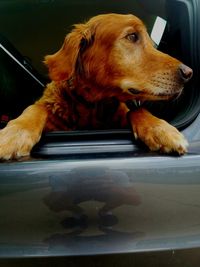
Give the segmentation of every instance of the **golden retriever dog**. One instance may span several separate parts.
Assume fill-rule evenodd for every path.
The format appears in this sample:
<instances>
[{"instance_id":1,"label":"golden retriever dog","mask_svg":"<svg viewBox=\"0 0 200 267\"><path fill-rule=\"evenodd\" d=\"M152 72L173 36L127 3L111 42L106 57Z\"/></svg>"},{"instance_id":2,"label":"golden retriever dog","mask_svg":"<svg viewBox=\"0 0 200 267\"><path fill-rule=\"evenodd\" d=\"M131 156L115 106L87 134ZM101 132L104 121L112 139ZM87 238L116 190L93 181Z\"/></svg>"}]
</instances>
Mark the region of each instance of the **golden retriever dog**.
<instances>
[{"instance_id":1,"label":"golden retriever dog","mask_svg":"<svg viewBox=\"0 0 200 267\"><path fill-rule=\"evenodd\" d=\"M103 129L108 128L122 128L130 124L135 137L141 140L153 151L160 151L166 153L175 152L181 155L186 153L188 144L183 135L175 128L166 122L154 116L142 106L137 109L130 111L127 105L127 101L166 100L176 98L181 94L184 85L192 76L192 70L178 60L155 49L143 23L140 19L132 15L112 14L102 14L94 17L84 24L76 24L74 28L66 37L60 50L54 54L45 57L45 63L48 68L51 81L47 86L42 97L32 105L25 109L19 117L9 122L5 128L0 131L0 158L7 160L29 155L32 148L40 139L42 132L61 130Z\"/></svg>"}]
</instances>

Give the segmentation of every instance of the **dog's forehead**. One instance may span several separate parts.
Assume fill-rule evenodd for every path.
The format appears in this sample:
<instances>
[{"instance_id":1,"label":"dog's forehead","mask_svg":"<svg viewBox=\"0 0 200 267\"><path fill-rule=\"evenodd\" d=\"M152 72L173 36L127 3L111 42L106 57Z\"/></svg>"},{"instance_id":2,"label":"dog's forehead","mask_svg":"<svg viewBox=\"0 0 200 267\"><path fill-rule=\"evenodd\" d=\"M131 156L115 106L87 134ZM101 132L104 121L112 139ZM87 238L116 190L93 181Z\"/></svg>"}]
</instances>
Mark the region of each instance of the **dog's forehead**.
<instances>
[{"instance_id":1,"label":"dog's forehead","mask_svg":"<svg viewBox=\"0 0 200 267\"><path fill-rule=\"evenodd\" d=\"M131 14L127 15L122 15L116 16L116 21L117 21L121 24L133 26L144 26L142 20L137 17Z\"/></svg>"},{"instance_id":2,"label":"dog's forehead","mask_svg":"<svg viewBox=\"0 0 200 267\"><path fill-rule=\"evenodd\" d=\"M111 33L118 35L121 32L125 31L127 29L135 31L139 31L145 29L145 27L142 21L137 17L131 14L127 15L121 14L104 14L106 15L101 15L97 16L90 21L91 24L96 23L97 27L96 26L97 31L101 34L101 33L105 34L108 33L112 34Z\"/></svg>"},{"instance_id":3,"label":"dog's forehead","mask_svg":"<svg viewBox=\"0 0 200 267\"><path fill-rule=\"evenodd\" d=\"M144 24L138 17L131 15L129 17L128 15L125 19L121 19L118 26L122 31L135 31L137 32L144 31L146 28Z\"/></svg>"}]
</instances>

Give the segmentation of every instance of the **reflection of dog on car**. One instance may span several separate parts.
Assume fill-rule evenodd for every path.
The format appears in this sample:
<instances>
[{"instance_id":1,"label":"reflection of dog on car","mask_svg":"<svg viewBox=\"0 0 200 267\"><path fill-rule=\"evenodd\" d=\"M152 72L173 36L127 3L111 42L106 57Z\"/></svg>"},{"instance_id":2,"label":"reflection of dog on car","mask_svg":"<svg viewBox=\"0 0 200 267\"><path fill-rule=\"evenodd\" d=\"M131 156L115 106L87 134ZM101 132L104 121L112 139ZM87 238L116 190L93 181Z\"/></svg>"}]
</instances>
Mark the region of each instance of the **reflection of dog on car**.
<instances>
[{"instance_id":1,"label":"reflection of dog on car","mask_svg":"<svg viewBox=\"0 0 200 267\"><path fill-rule=\"evenodd\" d=\"M115 128L127 127L128 123L131 124L135 137L140 139L153 151L185 153L187 149L187 142L181 133L166 122L151 115L145 108L141 107L130 112L127 120L128 107L126 106L127 101L145 101L164 100L176 98L181 94L184 85L192 76L192 70L176 59L155 49L141 20L132 15L107 14L94 17L84 24L75 25L73 31L66 36L64 43L60 50L54 54L46 57L45 62L49 70L49 75L52 80L47 86L41 99L29 107L16 119L8 123L7 127L0 131L0 159L18 158L29 154L32 148L39 140L43 131L64 130Z\"/></svg>"},{"instance_id":2,"label":"reflection of dog on car","mask_svg":"<svg viewBox=\"0 0 200 267\"><path fill-rule=\"evenodd\" d=\"M98 215L101 217L108 215L112 210L123 205L130 205L135 206L139 205L141 201L139 195L136 191L132 182L129 181L129 177L124 173L117 171L113 171L103 168L77 168L67 174L67 177L60 178L56 176L50 178L50 183L52 187L52 191L43 199L48 208L55 212L68 211L72 212L73 216L77 218L81 217L85 212L79 205L80 204L87 201L96 201L104 203L103 207L99 208Z\"/></svg>"}]
</instances>

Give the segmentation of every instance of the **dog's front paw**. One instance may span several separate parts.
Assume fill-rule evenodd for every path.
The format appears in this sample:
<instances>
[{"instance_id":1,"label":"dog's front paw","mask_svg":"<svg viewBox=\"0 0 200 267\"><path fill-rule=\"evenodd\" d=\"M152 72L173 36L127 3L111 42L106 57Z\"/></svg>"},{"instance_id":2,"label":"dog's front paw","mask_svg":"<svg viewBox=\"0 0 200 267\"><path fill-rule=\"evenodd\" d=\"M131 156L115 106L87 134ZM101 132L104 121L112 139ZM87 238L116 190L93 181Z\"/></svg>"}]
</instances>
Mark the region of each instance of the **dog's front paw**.
<instances>
[{"instance_id":1,"label":"dog's front paw","mask_svg":"<svg viewBox=\"0 0 200 267\"><path fill-rule=\"evenodd\" d=\"M147 128L140 127L135 129L135 135L136 135L148 146L151 151L159 151L165 153L169 153L176 152L180 155L184 155L187 151L188 143L184 136L174 127L170 125L166 122L164 121L160 121L160 123L156 125L152 125Z\"/></svg>"},{"instance_id":2,"label":"dog's front paw","mask_svg":"<svg viewBox=\"0 0 200 267\"><path fill-rule=\"evenodd\" d=\"M3 160L15 159L26 156L30 155L30 152L32 148L36 143L39 139L40 136L37 136L34 132L24 128L19 124L21 123L14 123L10 122L4 129L0 131L0 159Z\"/></svg>"},{"instance_id":3,"label":"dog's front paw","mask_svg":"<svg viewBox=\"0 0 200 267\"><path fill-rule=\"evenodd\" d=\"M147 112L139 112L140 120L138 116L138 118L134 120L134 124L132 126L135 137L140 139L148 146L151 151L159 151L165 153L172 153L174 152L179 154L180 155L187 153L188 143L184 136L174 127L165 121L157 118L152 115L146 111Z\"/></svg>"}]
</instances>

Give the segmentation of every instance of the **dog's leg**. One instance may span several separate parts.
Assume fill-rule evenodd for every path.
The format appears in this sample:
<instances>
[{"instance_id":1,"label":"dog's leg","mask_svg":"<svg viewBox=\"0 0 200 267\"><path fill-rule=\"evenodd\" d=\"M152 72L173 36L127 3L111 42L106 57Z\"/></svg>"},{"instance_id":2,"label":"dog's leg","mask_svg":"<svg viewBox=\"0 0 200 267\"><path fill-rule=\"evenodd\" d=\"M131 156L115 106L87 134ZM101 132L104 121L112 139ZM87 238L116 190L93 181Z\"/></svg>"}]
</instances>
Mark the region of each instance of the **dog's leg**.
<instances>
[{"instance_id":1,"label":"dog's leg","mask_svg":"<svg viewBox=\"0 0 200 267\"><path fill-rule=\"evenodd\" d=\"M19 117L15 119L10 121L5 128L0 131L0 159L4 159L6 160L20 157L29 155L32 148L39 140L46 123L48 113L44 106L36 104L34 104L25 109L23 113Z\"/></svg>"},{"instance_id":2,"label":"dog's leg","mask_svg":"<svg viewBox=\"0 0 200 267\"><path fill-rule=\"evenodd\" d=\"M187 152L188 143L184 136L174 127L165 121L154 116L144 108L139 108L137 111L130 112L129 116L134 135L136 139L139 138L148 146L151 151L160 151L166 153L176 152L181 155Z\"/></svg>"}]
</instances>

